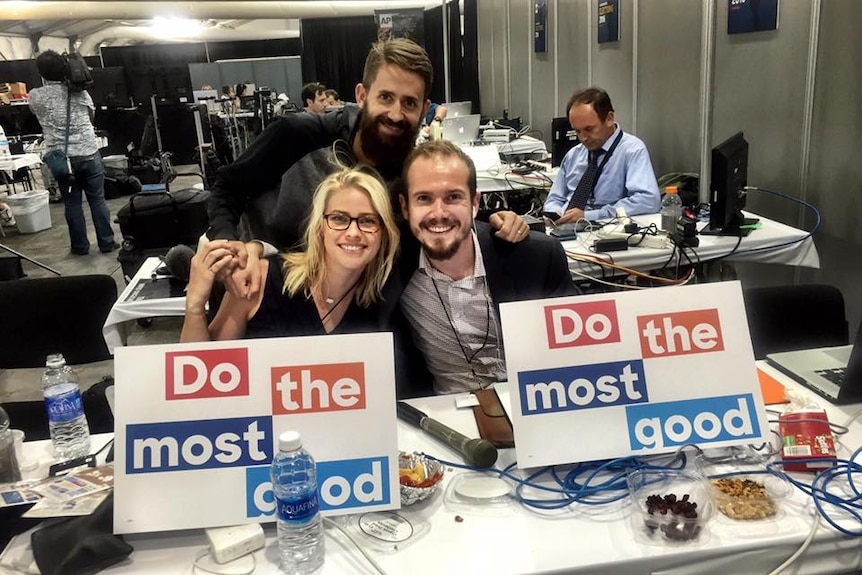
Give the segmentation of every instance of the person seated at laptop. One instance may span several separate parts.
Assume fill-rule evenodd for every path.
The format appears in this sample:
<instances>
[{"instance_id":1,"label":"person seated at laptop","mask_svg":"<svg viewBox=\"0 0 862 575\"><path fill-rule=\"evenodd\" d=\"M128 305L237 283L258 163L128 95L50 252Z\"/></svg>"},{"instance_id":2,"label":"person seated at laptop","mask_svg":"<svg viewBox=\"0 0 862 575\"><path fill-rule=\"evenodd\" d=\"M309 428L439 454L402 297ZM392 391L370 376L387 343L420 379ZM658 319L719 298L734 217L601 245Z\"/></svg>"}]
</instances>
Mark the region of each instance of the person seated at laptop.
<instances>
[{"instance_id":1,"label":"person seated at laptop","mask_svg":"<svg viewBox=\"0 0 862 575\"><path fill-rule=\"evenodd\" d=\"M564 156L557 176L544 204L543 211L560 214L557 225L585 219L590 221L611 219L616 216L617 208L623 207L628 216L658 212L660 208L660 195L656 179L646 146L640 139L623 131L615 121L613 108L609 95L599 87L574 92L567 105L566 112L572 128L578 136L579 143Z\"/></svg>"},{"instance_id":2,"label":"person seated at laptop","mask_svg":"<svg viewBox=\"0 0 862 575\"><path fill-rule=\"evenodd\" d=\"M426 114L423 119L421 134L426 138L431 138L431 126L433 122L438 122L438 126L441 121L446 118L447 110L445 106L437 103L430 103Z\"/></svg>"},{"instance_id":3,"label":"person seated at laptop","mask_svg":"<svg viewBox=\"0 0 862 575\"><path fill-rule=\"evenodd\" d=\"M228 291L211 324L207 324L206 308L216 276L222 269L236 264L236 253L227 240L213 240L200 246L192 260L181 342L377 331L389 329L388 321L396 298L386 301L380 295L392 269L400 242L388 192L378 179L359 170L343 170L326 177L314 192L310 216L304 234L304 250L281 254L261 260L259 267L263 287L253 299L237 298Z\"/></svg>"},{"instance_id":4,"label":"person seated at laptop","mask_svg":"<svg viewBox=\"0 0 862 575\"><path fill-rule=\"evenodd\" d=\"M577 293L569 271L566 256L560 243L540 232L528 232L524 241L513 243L499 239L490 225L475 220L480 204L475 167L471 159L456 145L446 140L436 140L419 145L405 160L404 177L406 191L399 196L402 212L413 236L404 238L401 262L405 271L414 270L400 300L401 308L410 325L417 346L424 356L433 379L433 392L453 393L479 389L506 378L499 310L500 303L522 300L572 295ZM413 388L406 395L424 395L432 391Z\"/></svg>"}]
</instances>

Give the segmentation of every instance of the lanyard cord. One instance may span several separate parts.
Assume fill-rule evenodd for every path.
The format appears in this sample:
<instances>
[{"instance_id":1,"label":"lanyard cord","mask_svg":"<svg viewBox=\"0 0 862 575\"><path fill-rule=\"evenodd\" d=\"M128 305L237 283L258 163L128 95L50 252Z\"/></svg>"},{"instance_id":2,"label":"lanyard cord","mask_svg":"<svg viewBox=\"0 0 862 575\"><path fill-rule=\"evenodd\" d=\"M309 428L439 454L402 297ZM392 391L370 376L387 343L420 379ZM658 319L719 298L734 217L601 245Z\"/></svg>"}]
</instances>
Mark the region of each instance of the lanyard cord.
<instances>
[{"instance_id":1,"label":"lanyard cord","mask_svg":"<svg viewBox=\"0 0 862 575\"><path fill-rule=\"evenodd\" d=\"M473 376L476 377L477 375L472 363L476 357L487 345L489 337L490 327L490 305L489 298L486 293L485 301L486 303L486 329L483 341L481 347L472 354L472 356L468 356L466 350L461 341L449 312L442 298L441 294L434 278L429 274L431 281L445 314L451 328L453 332L467 364L470 369Z\"/></svg>"},{"instance_id":2,"label":"lanyard cord","mask_svg":"<svg viewBox=\"0 0 862 575\"><path fill-rule=\"evenodd\" d=\"M597 166L597 170L594 181L590 190L590 198L593 197L595 188L603 172L603 170L613 154L621 140L624 133L621 129L620 132L617 136L609 149L603 155L602 162Z\"/></svg>"}]
</instances>

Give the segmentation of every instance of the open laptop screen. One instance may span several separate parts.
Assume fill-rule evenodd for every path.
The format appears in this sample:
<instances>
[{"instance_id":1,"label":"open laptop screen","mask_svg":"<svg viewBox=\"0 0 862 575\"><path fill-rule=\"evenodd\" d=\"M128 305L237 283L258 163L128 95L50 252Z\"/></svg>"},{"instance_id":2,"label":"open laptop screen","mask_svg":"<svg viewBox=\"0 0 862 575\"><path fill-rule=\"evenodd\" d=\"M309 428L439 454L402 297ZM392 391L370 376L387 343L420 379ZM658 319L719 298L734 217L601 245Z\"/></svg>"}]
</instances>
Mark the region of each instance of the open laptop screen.
<instances>
[{"instance_id":1,"label":"open laptop screen","mask_svg":"<svg viewBox=\"0 0 862 575\"><path fill-rule=\"evenodd\" d=\"M442 138L455 143L469 143L477 140L478 136L480 120L480 114L451 118L447 116L442 122Z\"/></svg>"}]
</instances>

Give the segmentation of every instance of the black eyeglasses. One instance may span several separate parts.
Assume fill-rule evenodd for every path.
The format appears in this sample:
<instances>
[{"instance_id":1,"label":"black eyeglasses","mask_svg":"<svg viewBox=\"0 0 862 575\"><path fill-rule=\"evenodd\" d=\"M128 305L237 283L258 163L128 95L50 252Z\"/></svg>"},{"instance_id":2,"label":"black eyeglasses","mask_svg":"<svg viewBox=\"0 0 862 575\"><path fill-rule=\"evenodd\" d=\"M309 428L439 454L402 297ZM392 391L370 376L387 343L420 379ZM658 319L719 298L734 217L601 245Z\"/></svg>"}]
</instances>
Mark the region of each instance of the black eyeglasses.
<instances>
[{"instance_id":1,"label":"black eyeglasses","mask_svg":"<svg viewBox=\"0 0 862 575\"><path fill-rule=\"evenodd\" d=\"M381 224L380 219L374 215L362 215L358 217L351 217L345 214L339 213L331 213L323 216L329 228L335 231L342 231L347 230L354 221L356 222L359 230L364 232L373 233L379 231Z\"/></svg>"}]
</instances>

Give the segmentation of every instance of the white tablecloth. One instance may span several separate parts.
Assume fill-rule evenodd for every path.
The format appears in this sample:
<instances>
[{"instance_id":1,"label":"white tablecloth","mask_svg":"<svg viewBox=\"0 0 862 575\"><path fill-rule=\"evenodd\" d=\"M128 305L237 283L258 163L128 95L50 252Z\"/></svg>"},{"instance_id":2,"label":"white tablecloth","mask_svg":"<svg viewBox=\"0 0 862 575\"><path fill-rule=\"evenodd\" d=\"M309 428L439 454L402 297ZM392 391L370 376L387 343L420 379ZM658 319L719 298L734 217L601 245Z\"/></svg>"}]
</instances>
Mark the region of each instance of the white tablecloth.
<instances>
[{"instance_id":1,"label":"white tablecloth","mask_svg":"<svg viewBox=\"0 0 862 575\"><path fill-rule=\"evenodd\" d=\"M782 516L778 520L759 525L734 522L715 516L708 522L709 535L697 542L675 545L646 545L635 540L630 523L630 501L596 506L573 505L558 511L534 512L513 501L508 507L454 508L445 491L460 470L449 469L439 492L426 503L403 509L399 512L416 526L416 540L390 552L368 551L390 575L424 572L493 574L566 573L597 575L639 575L658 572L664 575L765 574L780 564L802 544L815 520L812 501L796 488L780 504ZM125 536L135 550L130 559L103 572L107 573L141 573L165 575L190 573L193 556L207 544L203 529L175 532ZM797 575L853 572L862 568L862 547L858 539L846 537L822 523L810 547L787 572ZM354 548L332 528L327 528L326 561L322 574L368 575L374 573ZM430 416L473 438L477 432L471 409L455 409L453 395L410 400ZM850 426L850 431L837 442L838 457L848 457L862 442L862 422L858 417L862 405L824 406L831 422ZM447 460L460 461L459 455L418 429L399 421L397 430L400 450L425 452ZM272 524L266 525L267 548L256 552L257 574L277 574L277 545ZM757 365L797 392L818 403L822 401L759 361ZM48 441L24 445L44 466L49 456ZM514 450L501 450L497 468L514 461ZM840 521L848 529L860 530L859 522ZM579 441L601 440L599 434L592 438L572 438ZM797 474L801 480L810 480L811 475ZM104 442L100 435L93 446Z\"/></svg>"},{"instance_id":2,"label":"white tablecloth","mask_svg":"<svg viewBox=\"0 0 862 575\"><path fill-rule=\"evenodd\" d=\"M38 154L32 153L26 153L28 154L15 155L5 158L0 158L0 170L5 171L11 177L14 171L26 167L33 167L41 164L42 162L41 158Z\"/></svg>"},{"instance_id":3,"label":"white tablecloth","mask_svg":"<svg viewBox=\"0 0 862 575\"><path fill-rule=\"evenodd\" d=\"M688 255L692 262L713 260L726 257L734 261L749 261L815 268L819 268L819 258L813 239L807 232L755 214L746 213L747 217L758 217L762 226L741 239L737 248L738 237L699 235L700 245L695 249L696 257L689 251ZM603 258L616 264L641 271L654 270L668 264L671 268L677 264L675 259L669 262L673 248L656 249L645 247L631 247L625 251L613 252ZM567 251L578 254L600 255L589 250L599 236L594 233L580 233L576 239L562 242ZM570 259L570 270L595 276L602 275L596 265ZM653 223L659 226L661 217L657 214L634 216L634 221L643 227ZM683 264L690 263L683 258Z\"/></svg>"},{"instance_id":4,"label":"white tablecloth","mask_svg":"<svg viewBox=\"0 0 862 575\"><path fill-rule=\"evenodd\" d=\"M146 259L139 270L120 295L106 318L103 328L103 333L108 349L113 353L114 348L125 344L129 328L128 322L136 319L167 316L184 316L185 304L185 298L181 297L141 300L143 301L126 301L139 280L151 278L154 271L163 263L159 257L151 257Z\"/></svg>"}]
</instances>

